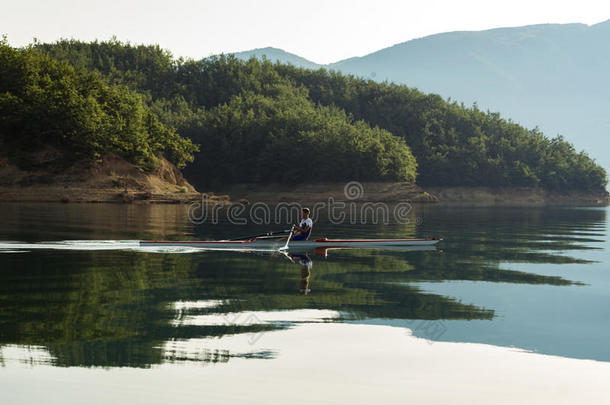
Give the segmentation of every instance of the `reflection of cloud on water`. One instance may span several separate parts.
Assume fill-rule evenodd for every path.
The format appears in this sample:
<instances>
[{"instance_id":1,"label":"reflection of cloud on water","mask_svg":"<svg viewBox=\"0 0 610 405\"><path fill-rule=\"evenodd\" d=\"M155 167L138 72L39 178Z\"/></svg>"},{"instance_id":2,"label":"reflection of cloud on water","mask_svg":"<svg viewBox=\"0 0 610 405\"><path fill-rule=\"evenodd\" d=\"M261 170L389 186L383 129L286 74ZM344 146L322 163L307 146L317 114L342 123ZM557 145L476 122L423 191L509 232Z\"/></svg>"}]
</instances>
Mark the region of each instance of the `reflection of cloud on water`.
<instances>
[{"instance_id":1,"label":"reflection of cloud on water","mask_svg":"<svg viewBox=\"0 0 610 405\"><path fill-rule=\"evenodd\" d=\"M34 365L49 364L53 364L56 362L56 358L50 354L47 348L43 346L29 345L19 345L10 344L6 345L0 345L0 365L3 367L9 366L15 364L21 364L33 366Z\"/></svg>"},{"instance_id":2,"label":"reflection of cloud on water","mask_svg":"<svg viewBox=\"0 0 610 405\"><path fill-rule=\"evenodd\" d=\"M170 323L175 327L184 326L204 326L227 325L234 325L247 326L255 324L267 324L302 323L325 322L341 318L339 311L314 309L301 309L303 310L267 311L249 311L235 312L217 313L202 315L184 315L178 320L174 320Z\"/></svg>"}]
</instances>

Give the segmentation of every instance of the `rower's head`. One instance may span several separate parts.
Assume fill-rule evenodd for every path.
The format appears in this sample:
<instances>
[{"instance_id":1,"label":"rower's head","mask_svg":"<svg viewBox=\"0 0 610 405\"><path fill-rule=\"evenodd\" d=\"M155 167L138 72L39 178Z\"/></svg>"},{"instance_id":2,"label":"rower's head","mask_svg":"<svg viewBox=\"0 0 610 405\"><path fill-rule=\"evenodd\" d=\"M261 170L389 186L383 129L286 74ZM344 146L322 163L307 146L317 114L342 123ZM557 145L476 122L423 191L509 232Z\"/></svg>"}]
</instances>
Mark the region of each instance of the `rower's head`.
<instances>
[{"instance_id":1,"label":"rower's head","mask_svg":"<svg viewBox=\"0 0 610 405\"><path fill-rule=\"evenodd\" d=\"M303 208L302 211L302 218L304 219L308 219L310 215L310 211L309 208Z\"/></svg>"}]
</instances>

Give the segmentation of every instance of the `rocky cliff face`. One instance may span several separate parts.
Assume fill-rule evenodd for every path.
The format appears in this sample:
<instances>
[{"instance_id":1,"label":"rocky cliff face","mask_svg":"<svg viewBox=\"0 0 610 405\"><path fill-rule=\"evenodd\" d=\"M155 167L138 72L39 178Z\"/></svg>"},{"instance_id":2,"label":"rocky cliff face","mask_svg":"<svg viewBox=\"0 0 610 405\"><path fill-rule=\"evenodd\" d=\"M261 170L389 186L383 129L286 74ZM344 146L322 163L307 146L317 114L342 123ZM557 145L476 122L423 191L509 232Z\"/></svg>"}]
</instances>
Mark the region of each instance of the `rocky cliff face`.
<instances>
[{"instance_id":1,"label":"rocky cliff face","mask_svg":"<svg viewBox=\"0 0 610 405\"><path fill-rule=\"evenodd\" d=\"M162 157L157 168L151 172L145 172L136 166L116 156L108 155L94 163L78 163L67 168L57 169L42 168L34 166L28 169L20 168L4 156L0 156L0 201L44 201L105 202L130 202L136 200L184 200L198 193L175 166Z\"/></svg>"}]
</instances>

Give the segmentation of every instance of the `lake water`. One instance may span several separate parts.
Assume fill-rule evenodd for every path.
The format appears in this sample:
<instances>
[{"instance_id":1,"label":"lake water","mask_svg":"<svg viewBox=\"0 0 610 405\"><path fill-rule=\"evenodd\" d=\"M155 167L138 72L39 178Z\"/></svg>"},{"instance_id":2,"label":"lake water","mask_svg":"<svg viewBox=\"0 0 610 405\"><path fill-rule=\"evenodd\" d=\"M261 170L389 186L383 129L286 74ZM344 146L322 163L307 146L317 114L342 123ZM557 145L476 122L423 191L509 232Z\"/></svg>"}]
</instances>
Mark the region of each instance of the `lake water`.
<instances>
[{"instance_id":1,"label":"lake water","mask_svg":"<svg viewBox=\"0 0 610 405\"><path fill-rule=\"evenodd\" d=\"M610 403L610 245L608 241L608 208L496 208L416 206L405 221L376 224L361 222L332 225L326 217L315 218L314 236L343 237L443 237L435 250L417 251L383 250L336 250L293 253L139 249L135 240L227 238L268 230L268 225L231 225L225 220L192 224L183 205L0 204L0 404L161 403L407 403L515 403Z\"/></svg>"}]
</instances>

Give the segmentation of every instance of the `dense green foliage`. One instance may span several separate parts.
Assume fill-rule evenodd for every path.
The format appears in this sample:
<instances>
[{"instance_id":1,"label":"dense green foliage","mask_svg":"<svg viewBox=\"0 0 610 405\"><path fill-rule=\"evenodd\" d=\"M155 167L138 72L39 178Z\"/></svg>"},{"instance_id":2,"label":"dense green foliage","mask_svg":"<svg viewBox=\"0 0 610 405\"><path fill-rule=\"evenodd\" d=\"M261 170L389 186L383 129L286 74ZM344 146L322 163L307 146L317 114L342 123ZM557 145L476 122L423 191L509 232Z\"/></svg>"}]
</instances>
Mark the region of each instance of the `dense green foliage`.
<instances>
[{"instance_id":1,"label":"dense green foliage","mask_svg":"<svg viewBox=\"0 0 610 405\"><path fill-rule=\"evenodd\" d=\"M186 168L187 178L197 186L228 182L269 181L372 180L414 180L423 185L472 186L537 186L554 190L600 190L606 186L606 171L559 136L550 140L536 129L528 130L494 113L480 111L475 105L471 108L401 85L374 82L323 70L309 70L253 59L244 62L232 57L220 56L199 61L175 59L157 46L133 46L113 40L108 42L61 41L55 44L35 45L38 49L77 68L100 72L113 86L126 86L142 95L149 108L163 124L201 145L193 164Z\"/></svg>"},{"instance_id":2,"label":"dense green foliage","mask_svg":"<svg viewBox=\"0 0 610 405\"><path fill-rule=\"evenodd\" d=\"M99 73L76 68L65 62L59 61L32 48L17 50L2 42L0 46L0 141L13 157L53 149L62 152L55 156L55 163L69 164L75 160L97 159L106 153L113 153L147 170L153 169L156 165L158 156L165 155L178 165L183 166L192 159L192 155L196 148L190 141L176 134L175 130L164 125L146 105L139 94L125 86L109 85ZM17 163L28 164L27 159L17 159Z\"/></svg>"},{"instance_id":3,"label":"dense green foliage","mask_svg":"<svg viewBox=\"0 0 610 405\"><path fill-rule=\"evenodd\" d=\"M297 85L307 86L313 101L326 105L331 104L339 106L357 118L379 126L406 140L417 160L419 167L419 183L428 185L541 186L548 189L594 189L606 187L606 171L584 153L577 153L572 145L559 137L552 139L547 138L536 129L528 130L508 120L502 119L498 113L482 112L475 106L467 108L455 102L447 102L437 95L427 95L406 86L368 81L323 70L313 71L277 64L277 69L281 76L289 78Z\"/></svg>"},{"instance_id":4,"label":"dense green foliage","mask_svg":"<svg viewBox=\"0 0 610 405\"><path fill-rule=\"evenodd\" d=\"M198 173L220 173L223 181L277 181L282 182L303 181L343 180L353 178L366 180L395 179L414 181L416 163L404 141L379 128L372 128L362 121L355 122L341 110L335 107L317 106L308 99L306 90L285 86L277 86L273 97L252 93L234 96L229 102L210 109L189 130L193 139L205 145L197 160L186 172L196 178Z\"/></svg>"},{"instance_id":5,"label":"dense green foliage","mask_svg":"<svg viewBox=\"0 0 610 405\"><path fill-rule=\"evenodd\" d=\"M396 180L415 181L417 164L406 143L383 129L372 127L363 120L356 120L339 108L319 105L310 100L306 88L293 86L290 81L279 76L274 65L253 60L243 64L232 58L220 58L209 61L176 61L157 47L127 46L115 41L87 44L76 41L62 41L56 44L38 45L38 49L78 67L99 71L115 84L128 86L144 94L151 108L165 125L177 128L178 132L201 145L196 161L185 170L188 180L200 187L229 182L272 181L285 182L343 180Z\"/></svg>"}]
</instances>

